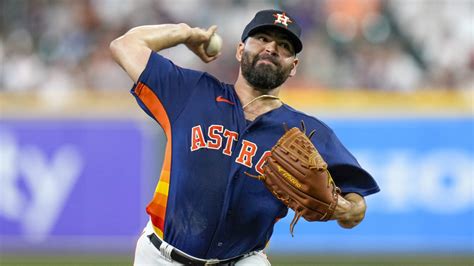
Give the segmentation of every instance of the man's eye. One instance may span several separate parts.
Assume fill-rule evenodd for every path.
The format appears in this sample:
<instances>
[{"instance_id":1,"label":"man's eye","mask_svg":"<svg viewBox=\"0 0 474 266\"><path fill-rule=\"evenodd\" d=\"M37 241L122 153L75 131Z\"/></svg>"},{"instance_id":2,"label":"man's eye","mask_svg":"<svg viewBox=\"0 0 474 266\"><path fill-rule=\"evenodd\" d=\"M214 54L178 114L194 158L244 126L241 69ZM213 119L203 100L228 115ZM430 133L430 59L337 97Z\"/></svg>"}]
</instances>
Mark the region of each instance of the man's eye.
<instances>
[{"instance_id":1,"label":"man's eye","mask_svg":"<svg viewBox=\"0 0 474 266\"><path fill-rule=\"evenodd\" d=\"M260 36L259 35L258 40L265 42L268 42L268 38L267 38L264 36Z\"/></svg>"},{"instance_id":2,"label":"man's eye","mask_svg":"<svg viewBox=\"0 0 474 266\"><path fill-rule=\"evenodd\" d=\"M280 46L285 49L287 50L291 50L291 48L290 44L289 44L285 42L283 43L281 43Z\"/></svg>"}]
</instances>

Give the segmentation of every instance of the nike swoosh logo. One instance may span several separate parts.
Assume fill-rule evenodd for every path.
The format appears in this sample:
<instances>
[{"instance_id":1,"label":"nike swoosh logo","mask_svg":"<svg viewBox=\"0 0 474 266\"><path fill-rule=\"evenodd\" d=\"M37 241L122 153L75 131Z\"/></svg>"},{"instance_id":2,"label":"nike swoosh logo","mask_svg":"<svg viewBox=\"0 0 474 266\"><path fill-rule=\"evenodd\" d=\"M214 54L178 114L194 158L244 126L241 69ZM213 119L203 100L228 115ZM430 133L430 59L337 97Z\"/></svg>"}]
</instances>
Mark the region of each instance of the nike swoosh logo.
<instances>
[{"instance_id":1,"label":"nike swoosh logo","mask_svg":"<svg viewBox=\"0 0 474 266\"><path fill-rule=\"evenodd\" d=\"M219 97L216 97L216 101L219 102L224 102L229 104L234 105L234 103L227 99L221 96L217 96Z\"/></svg>"}]
</instances>

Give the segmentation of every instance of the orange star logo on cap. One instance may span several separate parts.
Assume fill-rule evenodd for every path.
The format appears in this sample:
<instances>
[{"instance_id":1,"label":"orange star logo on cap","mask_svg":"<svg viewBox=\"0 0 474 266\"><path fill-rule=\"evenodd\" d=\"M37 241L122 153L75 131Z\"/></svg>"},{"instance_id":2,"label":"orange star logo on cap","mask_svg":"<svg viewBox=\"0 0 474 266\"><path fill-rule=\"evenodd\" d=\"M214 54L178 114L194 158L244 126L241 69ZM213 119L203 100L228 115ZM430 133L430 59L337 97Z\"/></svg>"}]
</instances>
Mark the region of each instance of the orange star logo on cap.
<instances>
[{"instance_id":1,"label":"orange star logo on cap","mask_svg":"<svg viewBox=\"0 0 474 266\"><path fill-rule=\"evenodd\" d=\"M292 23L293 22L285 13L279 14L280 13L276 13L272 15L277 19L275 19L274 24L281 24L285 26L286 27L288 27L288 23Z\"/></svg>"}]
</instances>

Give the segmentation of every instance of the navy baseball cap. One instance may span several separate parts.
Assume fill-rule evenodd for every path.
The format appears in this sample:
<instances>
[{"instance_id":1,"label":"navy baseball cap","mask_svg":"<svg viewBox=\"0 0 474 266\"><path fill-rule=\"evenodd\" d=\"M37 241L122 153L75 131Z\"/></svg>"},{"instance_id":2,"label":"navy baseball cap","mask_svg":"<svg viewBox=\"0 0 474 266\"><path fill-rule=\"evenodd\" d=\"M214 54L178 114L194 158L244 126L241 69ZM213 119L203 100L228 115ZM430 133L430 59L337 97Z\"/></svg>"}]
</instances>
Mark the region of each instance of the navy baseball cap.
<instances>
[{"instance_id":1,"label":"navy baseball cap","mask_svg":"<svg viewBox=\"0 0 474 266\"><path fill-rule=\"evenodd\" d=\"M295 52L298 53L302 50L303 46L300 39L301 33L301 27L297 23L294 17L289 16L286 12L275 10L269 9L271 10L264 10L257 12L255 16L249 23L245 28L243 32L240 40L244 43L247 38L260 30L271 28L279 29L287 33L295 49Z\"/></svg>"}]
</instances>

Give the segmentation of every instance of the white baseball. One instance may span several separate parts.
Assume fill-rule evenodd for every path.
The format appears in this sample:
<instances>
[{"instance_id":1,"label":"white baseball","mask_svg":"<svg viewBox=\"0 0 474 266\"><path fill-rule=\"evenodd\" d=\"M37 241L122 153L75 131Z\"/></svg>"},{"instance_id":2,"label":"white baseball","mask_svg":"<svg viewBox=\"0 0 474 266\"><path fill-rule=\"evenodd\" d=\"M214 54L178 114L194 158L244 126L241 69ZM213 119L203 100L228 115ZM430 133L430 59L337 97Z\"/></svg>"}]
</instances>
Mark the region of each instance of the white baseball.
<instances>
[{"instance_id":1,"label":"white baseball","mask_svg":"<svg viewBox=\"0 0 474 266\"><path fill-rule=\"evenodd\" d=\"M206 50L206 54L209 56L214 56L218 54L222 48L222 38L216 33L214 33L211 37L207 45Z\"/></svg>"}]
</instances>

